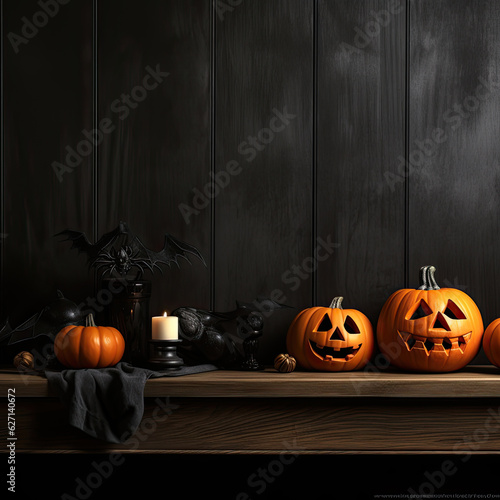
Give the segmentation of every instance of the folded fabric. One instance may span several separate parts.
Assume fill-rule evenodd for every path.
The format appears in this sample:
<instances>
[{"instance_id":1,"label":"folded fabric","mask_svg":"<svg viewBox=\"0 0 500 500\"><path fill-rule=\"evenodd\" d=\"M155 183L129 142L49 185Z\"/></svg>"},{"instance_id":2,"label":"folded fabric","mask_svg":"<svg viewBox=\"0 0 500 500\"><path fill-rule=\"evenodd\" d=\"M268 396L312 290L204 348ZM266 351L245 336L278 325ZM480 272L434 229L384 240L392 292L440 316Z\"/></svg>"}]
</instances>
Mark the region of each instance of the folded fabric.
<instances>
[{"instance_id":1,"label":"folded fabric","mask_svg":"<svg viewBox=\"0 0 500 500\"><path fill-rule=\"evenodd\" d=\"M45 375L48 381L50 389L56 393L67 408L70 424L96 438L113 443L123 443L135 432L141 421L144 410L144 387L148 379L170 376L179 376L208 371L217 370L216 366L209 364L193 366L184 366L177 370L167 371L155 371L144 368L136 367L124 362L120 362L114 367L95 369L68 369L60 371L45 370Z\"/></svg>"}]
</instances>

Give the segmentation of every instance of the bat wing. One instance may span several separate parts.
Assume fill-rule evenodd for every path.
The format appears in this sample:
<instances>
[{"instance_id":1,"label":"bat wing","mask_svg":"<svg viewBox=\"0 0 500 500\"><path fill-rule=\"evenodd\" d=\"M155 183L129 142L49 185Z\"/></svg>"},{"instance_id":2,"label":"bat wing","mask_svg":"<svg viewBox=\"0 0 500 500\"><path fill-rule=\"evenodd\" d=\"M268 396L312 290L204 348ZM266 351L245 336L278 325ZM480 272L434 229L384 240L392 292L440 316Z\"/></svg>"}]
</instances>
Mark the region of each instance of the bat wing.
<instances>
[{"instance_id":1,"label":"bat wing","mask_svg":"<svg viewBox=\"0 0 500 500\"><path fill-rule=\"evenodd\" d=\"M203 256L200 253L195 247L179 240L167 233L165 236L164 248L159 252L155 252L147 248L138 238L134 238L131 245L135 253L134 259L141 259L151 271L156 267L161 270L159 264L164 264L170 266L173 262L180 268L178 259L182 258L190 262L189 255L197 257L206 266Z\"/></svg>"},{"instance_id":2,"label":"bat wing","mask_svg":"<svg viewBox=\"0 0 500 500\"><path fill-rule=\"evenodd\" d=\"M129 233L128 227L125 223L121 222L114 230L104 234L95 244L90 243L85 233L71 230L68 229L56 234L55 236L63 236L67 237L63 241L71 241L72 243L71 249L77 249L79 253L84 253L87 255L89 264L93 262L97 258L101 251L105 249L112 244L120 235Z\"/></svg>"},{"instance_id":3,"label":"bat wing","mask_svg":"<svg viewBox=\"0 0 500 500\"><path fill-rule=\"evenodd\" d=\"M41 312L35 314L25 321L20 325L11 330L8 345L14 344L22 341L35 338L40 335L46 334L49 332L42 331L41 333L37 333L35 328L45 310L45 308L40 311Z\"/></svg>"},{"instance_id":4,"label":"bat wing","mask_svg":"<svg viewBox=\"0 0 500 500\"><path fill-rule=\"evenodd\" d=\"M8 318L0 330L0 344L5 340L9 338L10 338L12 331L13 331L9 323Z\"/></svg>"},{"instance_id":5,"label":"bat wing","mask_svg":"<svg viewBox=\"0 0 500 500\"><path fill-rule=\"evenodd\" d=\"M72 241L71 249L77 249L79 253L84 253L89 254L92 250L93 245L90 242L86 236L85 233L71 230L68 229L56 234L55 236L63 236L67 237L62 241Z\"/></svg>"}]
</instances>

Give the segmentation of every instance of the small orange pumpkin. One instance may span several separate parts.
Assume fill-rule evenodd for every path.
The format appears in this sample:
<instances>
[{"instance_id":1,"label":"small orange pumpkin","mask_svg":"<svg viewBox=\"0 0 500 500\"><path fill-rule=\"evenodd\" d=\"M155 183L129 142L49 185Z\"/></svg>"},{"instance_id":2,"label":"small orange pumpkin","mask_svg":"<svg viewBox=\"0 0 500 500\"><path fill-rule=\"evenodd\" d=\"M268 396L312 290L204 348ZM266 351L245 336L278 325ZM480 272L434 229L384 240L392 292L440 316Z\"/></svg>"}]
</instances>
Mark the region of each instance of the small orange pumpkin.
<instances>
[{"instance_id":1,"label":"small orange pumpkin","mask_svg":"<svg viewBox=\"0 0 500 500\"><path fill-rule=\"evenodd\" d=\"M69 325L63 328L57 335L54 341L54 351L57 358L64 366L72 368L100 368L112 366L119 362L124 354L125 344L123 336L117 329L110 327L96 326L92 314L89 314L86 319L86 326L81 326Z\"/></svg>"},{"instance_id":2,"label":"small orange pumpkin","mask_svg":"<svg viewBox=\"0 0 500 500\"><path fill-rule=\"evenodd\" d=\"M382 308L377 325L377 339L380 350L389 358L392 364L400 368L420 372L449 372L457 370L468 364L477 354L480 347L484 329L481 314L473 299L460 290L452 288L440 288L435 281L434 274L436 270L434 266L423 266L420 270L420 287L416 289L402 289L393 293Z\"/></svg>"},{"instance_id":3,"label":"small orange pumpkin","mask_svg":"<svg viewBox=\"0 0 500 500\"><path fill-rule=\"evenodd\" d=\"M314 307L306 309L299 313L290 326L287 335L287 351L297 362L302 368L323 371L349 371L363 368L369 361L374 349L374 338L372 325L367 317L359 311L352 309L343 309L341 305L343 297L335 297L329 307Z\"/></svg>"},{"instance_id":4,"label":"small orange pumpkin","mask_svg":"<svg viewBox=\"0 0 500 500\"><path fill-rule=\"evenodd\" d=\"M500 318L494 320L487 328L484 334L483 341L483 348L490 362L496 366L500 368Z\"/></svg>"}]
</instances>

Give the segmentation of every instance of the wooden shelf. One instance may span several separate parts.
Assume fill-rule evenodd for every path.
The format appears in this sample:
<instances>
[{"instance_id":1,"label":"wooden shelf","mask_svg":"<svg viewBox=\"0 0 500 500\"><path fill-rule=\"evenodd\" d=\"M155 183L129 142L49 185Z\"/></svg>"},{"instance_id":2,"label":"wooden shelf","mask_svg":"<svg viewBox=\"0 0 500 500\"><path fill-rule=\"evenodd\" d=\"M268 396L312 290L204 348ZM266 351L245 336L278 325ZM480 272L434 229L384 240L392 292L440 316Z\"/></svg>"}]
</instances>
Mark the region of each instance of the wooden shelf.
<instances>
[{"instance_id":1,"label":"wooden shelf","mask_svg":"<svg viewBox=\"0 0 500 500\"><path fill-rule=\"evenodd\" d=\"M146 383L143 419L133 446L129 444L112 445L97 440L69 426L64 405L49 391L47 380L41 376L21 374L12 369L0 370L0 392L6 397L8 388L16 388L16 451L27 453L108 453L112 451L131 453L281 453L291 445L297 453L333 454L342 453L453 453L462 454L497 453L500 448L500 370L492 366L470 366L458 372L445 374L427 374L405 373L399 371L332 373L298 371L283 375L270 368L262 372L218 371L183 376L152 379ZM171 413L158 417L161 406L168 396L173 405ZM5 425L0 431L0 439L7 440L7 429ZM411 432L416 428L426 428L424 433ZM479 429L481 441L473 441Z\"/></svg>"},{"instance_id":2,"label":"wooden shelf","mask_svg":"<svg viewBox=\"0 0 500 500\"><path fill-rule=\"evenodd\" d=\"M145 397L180 397L211 398L215 397L228 398L274 398L278 397L303 398L368 397L411 398L481 398L500 397L500 370L493 366L470 366L458 372L439 374L404 373L400 371L327 373L297 371L287 374L278 373L273 369L257 372L248 372L223 370L177 377L166 377L148 380L145 389ZM55 397L49 390L47 380L41 376L20 374L15 369L5 369L0 371L0 393L6 396L8 387L16 387L16 397Z\"/></svg>"}]
</instances>

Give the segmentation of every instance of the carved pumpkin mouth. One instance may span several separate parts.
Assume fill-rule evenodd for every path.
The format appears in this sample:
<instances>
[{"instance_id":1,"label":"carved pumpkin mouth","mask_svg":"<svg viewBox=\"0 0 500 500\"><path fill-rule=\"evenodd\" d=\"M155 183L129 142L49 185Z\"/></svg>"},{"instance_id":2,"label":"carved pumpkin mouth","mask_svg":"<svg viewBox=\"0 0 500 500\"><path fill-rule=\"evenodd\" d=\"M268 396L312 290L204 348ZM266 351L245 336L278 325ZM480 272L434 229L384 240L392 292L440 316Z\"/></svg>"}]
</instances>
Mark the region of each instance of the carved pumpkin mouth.
<instances>
[{"instance_id":1,"label":"carved pumpkin mouth","mask_svg":"<svg viewBox=\"0 0 500 500\"><path fill-rule=\"evenodd\" d=\"M440 353L444 352L448 356L452 350L459 350L463 353L465 350L468 342L470 341L472 332L459 336L442 338L431 338L400 331L398 331L399 336L409 351L416 350L424 351L428 357L432 353Z\"/></svg>"},{"instance_id":2,"label":"carved pumpkin mouth","mask_svg":"<svg viewBox=\"0 0 500 500\"><path fill-rule=\"evenodd\" d=\"M362 345L361 343L356 347L352 346L343 348L335 349L331 347L325 346L321 346L311 340L309 340L310 345L313 352L324 361L348 361L354 358L354 357L359 351Z\"/></svg>"}]
</instances>

